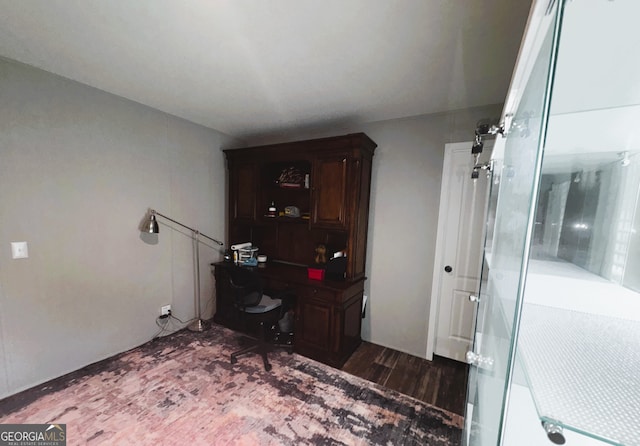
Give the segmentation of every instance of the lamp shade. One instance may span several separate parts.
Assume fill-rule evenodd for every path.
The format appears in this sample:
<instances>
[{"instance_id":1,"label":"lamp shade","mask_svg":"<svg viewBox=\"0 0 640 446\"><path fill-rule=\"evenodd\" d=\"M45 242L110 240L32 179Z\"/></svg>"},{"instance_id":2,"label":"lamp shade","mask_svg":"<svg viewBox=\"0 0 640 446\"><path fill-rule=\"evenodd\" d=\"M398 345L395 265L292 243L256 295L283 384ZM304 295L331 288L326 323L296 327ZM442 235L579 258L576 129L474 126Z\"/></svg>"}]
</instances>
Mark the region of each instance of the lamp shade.
<instances>
[{"instance_id":1,"label":"lamp shade","mask_svg":"<svg viewBox=\"0 0 640 446\"><path fill-rule=\"evenodd\" d=\"M159 227L155 214L150 214L149 218L144 222L143 229L145 232L152 233L159 233Z\"/></svg>"}]
</instances>

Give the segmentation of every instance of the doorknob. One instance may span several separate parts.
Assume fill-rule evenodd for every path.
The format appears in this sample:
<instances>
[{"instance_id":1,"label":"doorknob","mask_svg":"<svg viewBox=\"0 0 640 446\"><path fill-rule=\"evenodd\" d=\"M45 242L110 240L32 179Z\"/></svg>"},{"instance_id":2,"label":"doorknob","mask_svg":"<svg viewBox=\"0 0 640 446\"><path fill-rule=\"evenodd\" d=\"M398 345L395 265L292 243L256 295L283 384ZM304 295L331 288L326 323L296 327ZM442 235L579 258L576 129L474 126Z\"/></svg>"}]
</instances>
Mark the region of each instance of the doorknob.
<instances>
[{"instance_id":1,"label":"doorknob","mask_svg":"<svg viewBox=\"0 0 640 446\"><path fill-rule=\"evenodd\" d=\"M493 358L480 355L472 351L467 351L466 355L466 359L468 364L477 366L479 368L490 370L493 366L494 362Z\"/></svg>"},{"instance_id":2,"label":"doorknob","mask_svg":"<svg viewBox=\"0 0 640 446\"><path fill-rule=\"evenodd\" d=\"M468 298L470 302L479 302L479 296L475 295L471 294L473 295L469 295Z\"/></svg>"},{"instance_id":3,"label":"doorknob","mask_svg":"<svg viewBox=\"0 0 640 446\"><path fill-rule=\"evenodd\" d=\"M448 273L452 272L452 267L448 265L444 267L444 271Z\"/></svg>"}]
</instances>

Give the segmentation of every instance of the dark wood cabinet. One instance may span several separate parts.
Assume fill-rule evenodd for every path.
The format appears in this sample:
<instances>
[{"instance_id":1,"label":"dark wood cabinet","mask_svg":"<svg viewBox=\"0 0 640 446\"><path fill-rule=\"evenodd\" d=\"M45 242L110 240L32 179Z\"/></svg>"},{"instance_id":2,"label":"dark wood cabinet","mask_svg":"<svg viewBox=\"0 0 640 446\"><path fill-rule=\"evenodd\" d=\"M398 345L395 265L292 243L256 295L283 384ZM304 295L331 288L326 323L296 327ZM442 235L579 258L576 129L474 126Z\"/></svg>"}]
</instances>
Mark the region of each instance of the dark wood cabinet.
<instances>
[{"instance_id":1,"label":"dark wood cabinet","mask_svg":"<svg viewBox=\"0 0 640 446\"><path fill-rule=\"evenodd\" d=\"M364 276L365 266L372 159L376 144L363 133L247 148L225 150L229 177L228 245L250 241L272 260L293 263L305 266L313 262L317 244L323 244L331 251L345 251L347 256L346 279L355 279ZM276 217L268 216L268 209L273 202L277 210ZM291 207L300 212L299 216L286 215L284 211Z\"/></svg>"},{"instance_id":2,"label":"dark wood cabinet","mask_svg":"<svg viewBox=\"0 0 640 446\"><path fill-rule=\"evenodd\" d=\"M295 351L305 355L340 368L360 343L362 301L364 288L364 281L360 280L349 284L346 288L337 290L319 286L298 287L295 323Z\"/></svg>"},{"instance_id":3,"label":"dark wood cabinet","mask_svg":"<svg viewBox=\"0 0 640 446\"><path fill-rule=\"evenodd\" d=\"M339 368L361 342L361 310L364 288L372 159L376 144L363 133L247 148L225 150L229 177L228 245L250 242L269 258L267 266L259 269L267 289L292 291L296 295L295 314L295 351ZM306 267L314 263L315 249L324 244L330 257L333 252L342 251L346 253L346 264L343 280L309 280ZM217 264L215 268L217 299L215 321L234 329L234 310L224 286L226 264ZM272 203L277 210L275 214L268 212Z\"/></svg>"}]
</instances>

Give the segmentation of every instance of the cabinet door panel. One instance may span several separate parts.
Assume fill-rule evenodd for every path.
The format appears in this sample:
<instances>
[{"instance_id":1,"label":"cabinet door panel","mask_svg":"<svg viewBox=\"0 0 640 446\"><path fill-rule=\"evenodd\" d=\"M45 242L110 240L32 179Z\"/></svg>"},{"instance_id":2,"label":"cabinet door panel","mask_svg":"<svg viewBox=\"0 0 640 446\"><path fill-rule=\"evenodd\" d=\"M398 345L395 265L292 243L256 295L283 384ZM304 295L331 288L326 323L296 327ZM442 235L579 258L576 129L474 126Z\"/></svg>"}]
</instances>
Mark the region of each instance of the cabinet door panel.
<instances>
[{"instance_id":1,"label":"cabinet door panel","mask_svg":"<svg viewBox=\"0 0 640 446\"><path fill-rule=\"evenodd\" d=\"M362 305L363 292L360 292L355 299L348 303L344 310L343 316L344 322L343 330L341 336L342 344L340 348L346 351L353 351L360 344L361 340Z\"/></svg>"},{"instance_id":2,"label":"cabinet door panel","mask_svg":"<svg viewBox=\"0 0 640 446\"><path fill-rule=\"evenodd\" d=\"M339 154L328 157L322 157L315 160L314 167L312 198L312 224L317 227L345 229L347 225L347 185L348 159L346 154Z\"/></svg>"},{"instance_id":3,"label":"cabinet door panel","mask_svg":"<svg viewBox=\"0 0 640 446\"><path fill-rule=\"evenodd\" d=\"M256 216L257 175L255 165L251 164L237 165L234 172L231 197L233 201L230 203L232 207L232 215L235 220L255 220Z\"/></svg>"},{"instance_id":4,"label":"cabinet door panel","mask_svg":"<svg viewBox=\"0 0 640 446\"><path fill-rule=\"evenodd\" d=\"M304 345L318 349L328 351L330 347L331 335L331 307L325 304L314 302L299 302L298 309L301 321L297 325L299 331L296 332L296 341Z\"/></svg>"}]
</instances>

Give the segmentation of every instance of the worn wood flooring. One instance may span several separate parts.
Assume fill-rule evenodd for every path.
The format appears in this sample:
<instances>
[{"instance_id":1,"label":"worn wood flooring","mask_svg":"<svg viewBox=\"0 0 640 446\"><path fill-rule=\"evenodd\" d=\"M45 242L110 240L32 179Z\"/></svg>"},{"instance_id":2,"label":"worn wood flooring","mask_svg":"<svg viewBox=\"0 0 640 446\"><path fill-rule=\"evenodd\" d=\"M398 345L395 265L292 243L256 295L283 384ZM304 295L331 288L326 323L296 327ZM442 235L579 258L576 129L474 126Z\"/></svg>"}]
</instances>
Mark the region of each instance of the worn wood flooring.
<instances>
[{"instance_id":1,"label":"worn wood flooring","mask_svg":"<svg viewBox=\"0 0 640 446\"><path fill-rule=\"evenodd\" d=\"M434 356L434 360L430 361L388 348L364 341L362 343L342 368L343 371L411 396L422 401L457 414L464 415L468 369L468 365L444 357Z\"/></svg>"}]
</instances>

